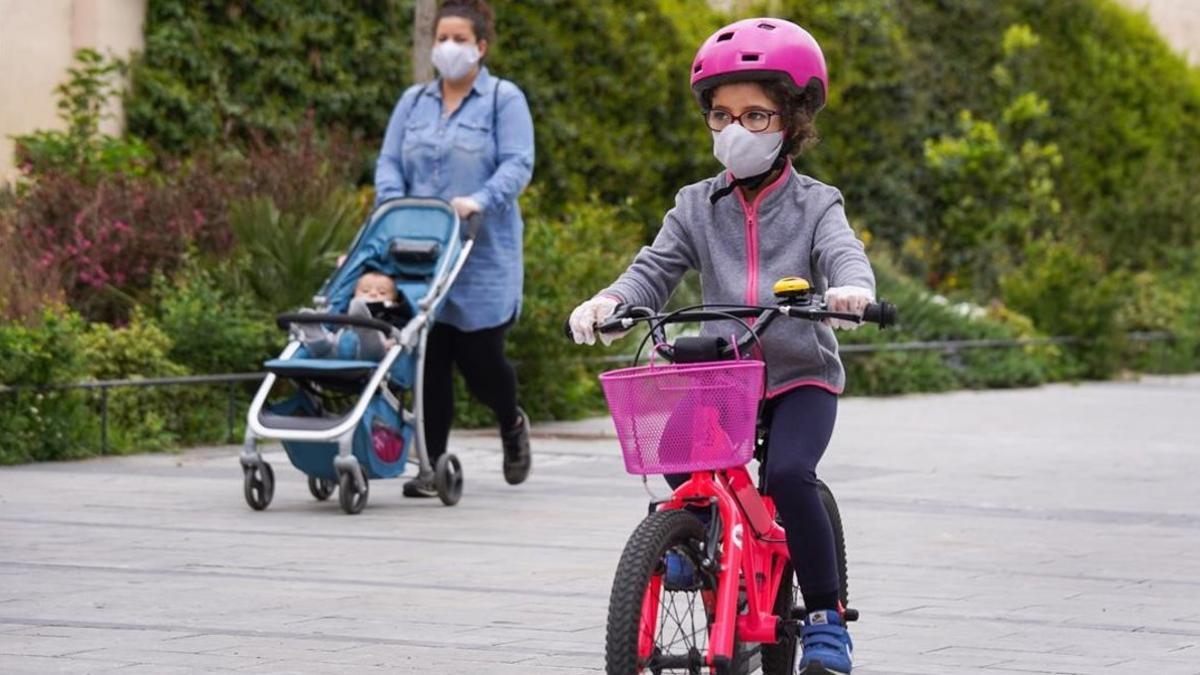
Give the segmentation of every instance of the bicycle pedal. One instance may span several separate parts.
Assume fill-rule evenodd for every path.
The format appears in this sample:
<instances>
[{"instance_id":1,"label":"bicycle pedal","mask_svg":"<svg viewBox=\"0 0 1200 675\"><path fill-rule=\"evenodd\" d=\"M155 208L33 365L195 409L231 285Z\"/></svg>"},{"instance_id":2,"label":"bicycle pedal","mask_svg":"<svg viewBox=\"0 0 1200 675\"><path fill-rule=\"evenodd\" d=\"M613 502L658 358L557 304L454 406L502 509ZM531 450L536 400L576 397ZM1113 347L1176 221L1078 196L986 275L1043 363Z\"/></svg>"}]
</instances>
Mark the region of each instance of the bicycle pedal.
<instances>
[{"instance_id":1,"label":"bicycle pedal","mask_svg":"<svg viewBox=\"0 0 1200 675\"><path fill-rule=\"evenodd\" d=\"M790 640L796 639L800 633L803 624L802 620L794 619L781 619L777 622L776 635L777 641Z\"/></svg>"},{"instance_id":2,"label":"bicycle pedal","mask_svg":"<svg viewBox=\"0 0 1200 675\"><path fill-rule=\"evenodd\" d=\"M859 621L860 616L858 609L847 608L842 613L843 621L847 623ZM791 619L803 622L807 616L807 610L803 607L793 607L791 611Z\"/></svg>"}]
</instances>

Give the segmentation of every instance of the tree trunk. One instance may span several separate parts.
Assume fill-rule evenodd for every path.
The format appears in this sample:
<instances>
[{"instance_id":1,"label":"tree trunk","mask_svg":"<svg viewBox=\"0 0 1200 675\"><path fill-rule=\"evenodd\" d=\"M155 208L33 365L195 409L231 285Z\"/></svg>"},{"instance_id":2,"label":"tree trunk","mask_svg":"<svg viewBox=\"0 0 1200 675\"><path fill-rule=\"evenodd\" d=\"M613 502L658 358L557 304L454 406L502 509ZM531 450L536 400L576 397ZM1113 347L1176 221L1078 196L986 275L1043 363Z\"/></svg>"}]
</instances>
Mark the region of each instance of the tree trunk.
<instances>
[{"instance_id":1,"label":"tree trunk","mask_svg":"<svg viewBox=\"0 0 1200 675\"><path fill-rule=\"evenodd\" d=\"M413 41L413 50L412 57L414 82L425 82L433 79L433 69L430 58L431 51L433 44L433 27L437 10L437 0L416 0L414 12Z\"/></svg>"}]
</instances>

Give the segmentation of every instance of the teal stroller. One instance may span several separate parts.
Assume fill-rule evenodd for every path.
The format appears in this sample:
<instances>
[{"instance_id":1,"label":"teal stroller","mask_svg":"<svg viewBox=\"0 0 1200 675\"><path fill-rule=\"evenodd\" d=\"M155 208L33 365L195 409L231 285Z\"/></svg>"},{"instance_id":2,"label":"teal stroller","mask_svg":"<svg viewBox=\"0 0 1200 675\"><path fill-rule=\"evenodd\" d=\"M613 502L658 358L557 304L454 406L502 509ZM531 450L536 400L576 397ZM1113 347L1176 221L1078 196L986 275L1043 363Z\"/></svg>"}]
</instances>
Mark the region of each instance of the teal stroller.
<instances>
[{"instance_id":1,"label":"teal stroller","mask_svg":"<svg viewBox=\"0 0 1200 675\"><path fill-rule=\"evenodd\" d=\"M355 515L366 506L371 480L400 477L410 463L417 466L420 477L433 478L440 500L448 506L459 502L464 484L461 462L448 452L432 467L424 443L422 387L426 341L440 305L472 250L480 218L469 219L465 234L455 210L442 200L411 198L389 201L377 207L352 244L343 265L334 272L314 298L315 310L278 315L279 328L289 331L290 342L279 356L263 364L268 372L250 405L244 442L240 457L246 502L257 511L269 506L275 490L274 471L258 450L259 440L280 440L292 464L307 476L309 491L317 500L327 500L336 488L342 510ZM300 339L305 323L378 330L393 341L379 361L351 358L314 358ZM377 271L395 279L398 302L386 315L369 317L346 315L358 278L366 271ZM292 383L294 393L269 405L268 397L279 379Z\"/></svg>"}]
</instances>

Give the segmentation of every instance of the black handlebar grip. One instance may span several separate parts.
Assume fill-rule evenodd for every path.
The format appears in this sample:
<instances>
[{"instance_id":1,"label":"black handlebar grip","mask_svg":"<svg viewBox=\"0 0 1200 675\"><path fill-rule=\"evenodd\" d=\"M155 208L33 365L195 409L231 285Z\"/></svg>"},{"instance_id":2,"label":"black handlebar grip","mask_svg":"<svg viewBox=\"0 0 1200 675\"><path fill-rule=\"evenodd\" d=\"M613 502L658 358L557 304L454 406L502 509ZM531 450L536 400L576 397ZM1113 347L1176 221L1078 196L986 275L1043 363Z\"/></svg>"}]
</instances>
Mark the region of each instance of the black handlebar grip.
<instances>
[{"instance_id":1,"label":"black handlebar grip","mask_svg":"<svg viewBox=\"0 0 1200 675\"><path fill-rule=\"evenodd\" d=\"M566 338L573 341L574 337L573 335L573 331L570 325L570 320L568 319L563 321L563 331Z\"/></svg>"},{"instance_id":2,"label":"black handlebar grip","mask_svg":"<svg viewBox=\"0 0 1200 675\"><path fill-rule=\"evenodd\" d=\"M869 304L863 312L863 321L877 323L881 328L891 326L895 324L897 320L897 307L889 302L882 302Z\"/></svg>"},{"instance_id":3,"label":"black handlebar grip","mask_svg":"<svg viewBox=\"0 0 1200 675\"><path fill-rule=\"evenodd\" d=\"M483 222L483 214L479 212L476 212L467 217L467 238L472 240L476 238Z\"/></svg>"}]
</instances>

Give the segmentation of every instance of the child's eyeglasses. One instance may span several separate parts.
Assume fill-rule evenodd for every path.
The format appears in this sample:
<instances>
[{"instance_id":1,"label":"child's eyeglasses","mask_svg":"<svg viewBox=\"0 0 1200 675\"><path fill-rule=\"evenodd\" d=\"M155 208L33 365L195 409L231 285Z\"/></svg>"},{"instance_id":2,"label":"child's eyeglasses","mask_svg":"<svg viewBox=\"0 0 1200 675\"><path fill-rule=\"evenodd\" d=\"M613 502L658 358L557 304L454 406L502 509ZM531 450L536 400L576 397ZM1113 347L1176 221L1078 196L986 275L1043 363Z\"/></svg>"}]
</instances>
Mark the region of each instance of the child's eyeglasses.
<instances>
[{"instance_id":1,"label":"child's eyeglasses","mask_svg":"<svg viewBox=\"0 0 1200 675\"><path fill-rule=\"evenodd\" d=\"M713 131L721 131L736 121L748 131L756 133L764 131L770 126L772 117L781 114L777 112L764 110L750 110L738 115L734 115L727 111L718 109L712 109L703 113L707 126Z\"/></svg>"}]
</instances>

